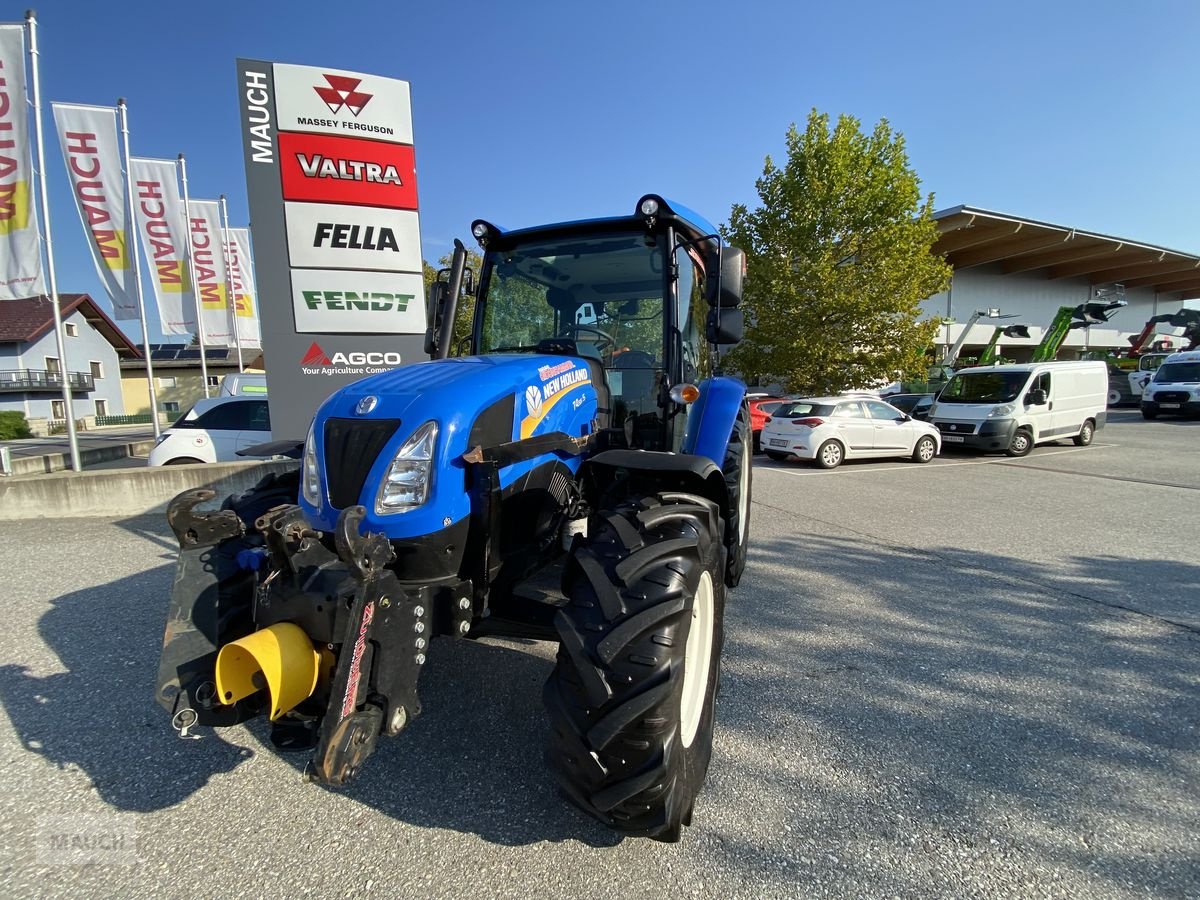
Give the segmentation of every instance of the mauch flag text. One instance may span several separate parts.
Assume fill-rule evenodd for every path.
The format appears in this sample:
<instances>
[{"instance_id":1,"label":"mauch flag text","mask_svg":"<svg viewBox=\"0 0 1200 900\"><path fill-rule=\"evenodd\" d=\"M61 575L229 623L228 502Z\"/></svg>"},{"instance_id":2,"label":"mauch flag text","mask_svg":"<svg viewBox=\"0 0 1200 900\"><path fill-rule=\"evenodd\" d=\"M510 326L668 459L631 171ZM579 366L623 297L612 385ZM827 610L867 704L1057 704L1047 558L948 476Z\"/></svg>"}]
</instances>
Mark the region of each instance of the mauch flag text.
<instances>
[{"instance_id":1,"label":"mauch flag text","mask_svg":"<svg viewBox=\"0 0 1200 900\"><path fill-rule=\"evenodd\" d=\"M153 284L163 333L174 335L196 333L197 327L195 297L190 284L188 253L187 223L178 187L177 166L175 161L137 158L130 158L130 173L136 222Z\"/></svg>"},{"instance_id":2,"label":"mauch flag text","mask_svg":"<svg viewBox=\"0 0 1200 900\"><path fill-rule=\"evenodd\" d=\"M33 172L26 100L24 44L24 26L15 24L0 25L0 300L17 299L46 294L42 267L37 219L34 207Z\"/></svg>"},{"instance_id":3,"label":"mauch flag text","mask_svg":"<svg viewBox=\"0 0 1200 900\"><path fill-rule=\"evenodd\" d=\"M230 234L229 262L234 295L234 321L238 331L238 336L243 347L261 348L259 313L250 246L250 231L245 228L228 229Z\"/></svg>"},{"instance_id":4,"label":"mauch flag text","mask_svg":"<svg viewBox=\"0 0 1200 900\"><path fill-rule=\"evenodd\" d=\"M219 203L215 201L191 200L189 204L189 229L196 283L195 287L200 307L200 324L203 329L205 344L212 346L235 346L227 295L226 266L222 246Z\"/></svg>"},{"instance_id":5,"label":"mauch flag text","mask_svg":"<svg viewBox=\"0 0 1200 900\"><path fill-rule=\"evenodd\" d=\"M131 259L124 182L118 141L117 114L115 108L80 106L56 103L52 106L64 159L75 200L99 276L113 304L115 319L124 320L140 318Z\"/></svg>"}]
</instances>

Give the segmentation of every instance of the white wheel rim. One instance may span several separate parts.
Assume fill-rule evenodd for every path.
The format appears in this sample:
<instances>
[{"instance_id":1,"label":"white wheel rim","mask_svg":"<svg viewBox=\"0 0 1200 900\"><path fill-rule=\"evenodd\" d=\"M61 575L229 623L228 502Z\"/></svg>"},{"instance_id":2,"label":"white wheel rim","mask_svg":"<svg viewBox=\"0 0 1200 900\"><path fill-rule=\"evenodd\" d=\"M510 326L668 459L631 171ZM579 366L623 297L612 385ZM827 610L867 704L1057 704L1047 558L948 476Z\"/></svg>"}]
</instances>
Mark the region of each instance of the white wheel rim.
<instances>
[{"instance_id":1,"label":"white wheel rim","mask_svg":"<svg viewBox=\"0 0 1200 900\"><path fill-rule=\"evenodd\" d=\"M707 693L714 635L714 588L711 574L706 570L701 576L692 605L690 626L685 649L681 703L681 736L683 747L688 748L693 743L703 716L705 698Z\"/></svg>"},{"instance_id":2,"label":"white wheel rim","mask_svg":"<svg viewBox=\"0 0 1200 900\"><path fill-rule=\"evenodd\" d=\"M823 461L828 465L833 465L840 461L840 449L836 443L832 443L826 446L822 454Z\"/></svg>"},{"instance_id":3,"label":"white wheel rim","mask_svg":"<svg viewBox=\"0 0 1200 900\"><path fill-rule=\"evenodd\" d=\"M747 452L741 462L742 469L739 480L739 497L738 502L739 524L739 546L744 546L747 540L748 532L748 512L751 460Z\"/></svg>"},{"instance_id":4,"label":"white wheel rim","mask_svg":"<svg viewBox=\"0 0 1200 900\"><path fill-rule=\"evenodd\" d=\"M921 444L919 455L922 460L931 460L934 454L934 447L931 441L925 439Z\"/></svg>"}]
</instances>

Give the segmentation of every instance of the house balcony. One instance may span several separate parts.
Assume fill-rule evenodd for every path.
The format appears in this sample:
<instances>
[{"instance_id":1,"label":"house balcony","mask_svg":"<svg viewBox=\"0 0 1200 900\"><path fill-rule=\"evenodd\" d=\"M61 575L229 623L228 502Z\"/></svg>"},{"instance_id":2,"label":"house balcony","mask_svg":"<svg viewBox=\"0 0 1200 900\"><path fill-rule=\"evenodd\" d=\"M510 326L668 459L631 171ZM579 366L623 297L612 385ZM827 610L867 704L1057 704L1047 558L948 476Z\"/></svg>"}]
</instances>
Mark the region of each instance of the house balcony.
<instances>
[{"instance_id":1,"label":"house balcony","mask_svg":"<svg viewBox=\"0 0 1200 900\"><path fill-rule=\"evenodd\" d=\"M63 389L64 373L48 370L20 369L18 370L0 370L0 393L11 393L15 392L28 393L34 392L61 393ZM91 373L71 372L65 375L72 394L92 392L95 388L94 378Z\"/></svg>"}]
</instances>

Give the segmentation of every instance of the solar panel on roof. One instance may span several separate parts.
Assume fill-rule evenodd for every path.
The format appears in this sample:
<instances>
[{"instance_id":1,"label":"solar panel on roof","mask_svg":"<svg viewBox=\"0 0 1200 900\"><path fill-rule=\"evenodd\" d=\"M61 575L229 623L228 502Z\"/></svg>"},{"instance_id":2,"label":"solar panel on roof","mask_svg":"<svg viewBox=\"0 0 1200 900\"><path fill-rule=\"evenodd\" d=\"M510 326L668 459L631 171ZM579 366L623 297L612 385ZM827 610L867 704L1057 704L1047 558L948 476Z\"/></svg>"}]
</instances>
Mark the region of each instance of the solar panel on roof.
<instances>
[{"instance_id":1,"label":"solar panel on roof","mask_svg":"<svg viewBox=\"0 0 1200 900\"><path fill-rule=\"evenodd\" d=\"M200 359L200 351L197 349L186 348L179 351L176 358L180 360L196 360Z\"/></svg>"}]
</instances>

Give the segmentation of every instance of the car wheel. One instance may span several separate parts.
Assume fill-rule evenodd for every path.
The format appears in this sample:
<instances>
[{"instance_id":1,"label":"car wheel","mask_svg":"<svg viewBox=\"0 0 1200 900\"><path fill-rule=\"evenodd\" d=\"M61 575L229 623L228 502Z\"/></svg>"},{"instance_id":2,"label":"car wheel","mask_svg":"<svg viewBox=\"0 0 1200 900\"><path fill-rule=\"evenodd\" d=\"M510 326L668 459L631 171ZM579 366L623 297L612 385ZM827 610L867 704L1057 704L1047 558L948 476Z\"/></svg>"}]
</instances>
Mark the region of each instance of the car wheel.
<instances>
[{"instance_id":1,"label":"car wheel","mask_svg":"<svg viewBox=\"0 0 1200 900\"><path fill-rule=\"evenodd\" d=\"M1019 429L1014 433L1006 452L1009 457L1023 457L1028 455L1033 448L1034 444L1031 433L1025 429Z\"/></svg>"},{"instance_id":2,"label":"car wheel","mask_svg":"<svg viewBox=\"0 0 1200 900\"><path fill-rule=\"evenodd\" d=\"M912 457L913 461L920 463L928 463L936 456L937 452L936 441L930 436L927 435L920 438L915 445Z\"/></svg>"},{"instance_id":3,"label":"car wheel","mask_svg":"<svg viewBox=\"0 0 1200 900\"><path fill-rule=\"evenodd\" d=\"M824 442L818 449L815 458L817 465L824 469L834 469L842 463L844 456L844 451L841 443L832 439Z\"/></svg>"},{"instance_id":4,"label":"car wheel","mask_svg":"<svg viewBox=\"0 0 1200 900\"><path fill-rule=\"evenodd\" d=\"M773 460L782 462L787 460L789 454L771 450L767 450L766 453L767 457Z\"/></svg>"},{"instance_id":5,"label":"car wheel","mask_svg":"<svg viewBox=\"0 0 1200 900\"><path fill-rule=\"evenodd\" d=\"M752 445L754 454L758 454L762 452L761 442L760 437L761 437L760 432L753 432Z\"/></svg>"},{"instance_id":6,"label":"car wheel","mask_svg":"<svg viewBox=\"0 0 1200 900\"><path fill-rule=\"evenodd\" d=\"M1109 389L1107 397L1107 406L1118 406L1121 402L1121 392L1116 389Z\"/></svg>"},{"instance_id":7,"label":"car wheel","mask_svg":"<svg viewBox=\"0 0 1200 900\"><path fill-rule=\"evenodd\" d=\"M177 457L168 461L163 465L178 465L203 464L204 461L196 458L186 457Z\"/></svg>"},{"instance_id":8,"label":"car wheel","mask_svg":"<svg viewBox=\"0 0 1200 900\"><path fill-rule=\"evenodd\" d=\"M1084 447L1089 445L1093 442L1095 428L1093 421L1089 419L1085 421L1079 434L1073 437L1073 441L1076 446Z\"/></svg>"}]
</instances>

